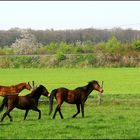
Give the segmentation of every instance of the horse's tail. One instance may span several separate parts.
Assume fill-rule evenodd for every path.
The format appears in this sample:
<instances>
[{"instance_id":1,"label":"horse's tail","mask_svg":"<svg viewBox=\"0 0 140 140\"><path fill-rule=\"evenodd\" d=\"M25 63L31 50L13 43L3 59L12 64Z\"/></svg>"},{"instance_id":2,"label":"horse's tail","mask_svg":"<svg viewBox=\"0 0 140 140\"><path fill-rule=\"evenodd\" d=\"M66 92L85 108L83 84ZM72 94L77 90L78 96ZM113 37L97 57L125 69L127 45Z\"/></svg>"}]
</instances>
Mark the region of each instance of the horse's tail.
<instances>
[{"instance_id":1,"label":"horse's tail","mask_svg":"<svg viewBox=\"0 0 140 140\"><path fill-rule=\"evenodd\" d=\"M52 90L52 91L49 98L49 116L52 112L53 108L53 101L55 94L56 96L57 89L56 89Z\"/></svg>"},{"instance_id":2,"label":"horse's tail","mask_svg":"<svg viewBox=\"0 0 140 140\"><path fill-rule=\"evenodd\" d=\"M0 107L0 112L2 112L4 108L5 105L6 107L8 100L7 96L6 98L5 96Z\"/></svg>"}]
</instances>

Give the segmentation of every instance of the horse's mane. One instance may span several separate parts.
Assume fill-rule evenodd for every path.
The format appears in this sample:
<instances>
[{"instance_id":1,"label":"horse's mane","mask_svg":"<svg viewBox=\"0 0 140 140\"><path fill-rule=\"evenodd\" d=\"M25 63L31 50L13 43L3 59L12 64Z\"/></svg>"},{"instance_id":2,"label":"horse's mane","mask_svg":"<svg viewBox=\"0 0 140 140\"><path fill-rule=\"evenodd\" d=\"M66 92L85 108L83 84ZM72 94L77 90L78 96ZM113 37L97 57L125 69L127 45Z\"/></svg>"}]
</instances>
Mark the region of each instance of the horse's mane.
<instances>
[{"instance_id":1,"label":"horse's mane","mask_svg":"<svg viewBox=\"0 0 140 140\"><path fill-rule=\"evenodd\" d=\"M4 86L0 85L0 87L13 87L18 86L22 84L26 84L26 82L22 82L24 83L20 83L15 85Z\"/></svg>"},{"instance_id":2,"label":"horse's mane","mask_svg":"<svg viewBox=\"0 0 140 140\"><path fill-rule=\"evenodd\" d=\"M83 86L75 88L74 90L87 90L89 86L90 85L85 85L87 86Z\"/></svg>"},{"instance_id":3,"label":"horse's mane","mask_svg":"<svg viewBox=\"0 0 140 140\"><path fill-rule=\"evenodd\" d=\"M32 96L36 95L36 92L37 94L40 88L40 86L36 88L32 91L32 92L25 96Z\"/></svg>"},{"instance_id":4,"label":"horse's mane","mask_svg":"<svg viewBox=\"0 0 140 140\"><path fill-rule=\"evenodd\" d=\"M16 85L12 85L15 86L21 85L24 84L28 84L25 82L23 82Z\"/></svg>"},{"instance_id":5,"label":"horse's mane","mask_svg":"<svg viewBox=\"0 0 140 140\"><path fill-rule=\"evenodd\" d=\"M40 94L41 92L40 93L41 90L44 86L41 85L39 86L33 90L29 95L28 93L28 96L32 96L33 97Z\"/></svg>"},{"instance_id":6,"label":"horse's mane","mask_svg":"<svg viewBox=\"0 0 140 140\"><path fill-rule=\"evenodd\" d=\"M75 88L75 90L82 90L80 89L85 90L89 90L91 86L91 85L94 81L95 82L99 83L95 80L91 80L93 81L89 81L87 85Z\"/></svg>"}]
</instances>

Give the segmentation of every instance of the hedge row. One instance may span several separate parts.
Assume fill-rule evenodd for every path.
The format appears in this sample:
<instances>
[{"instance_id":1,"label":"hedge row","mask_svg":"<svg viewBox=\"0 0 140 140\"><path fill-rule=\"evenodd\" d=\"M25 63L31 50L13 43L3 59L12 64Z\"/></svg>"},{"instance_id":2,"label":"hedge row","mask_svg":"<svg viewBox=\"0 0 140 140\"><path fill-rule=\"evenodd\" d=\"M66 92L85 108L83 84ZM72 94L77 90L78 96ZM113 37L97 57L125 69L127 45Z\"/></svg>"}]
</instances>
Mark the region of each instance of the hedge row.
<instances>
[{"instance_id":1,"label":"hedge row","mask_svg":"<svg viewBox=\"0 0 140 140\"><path fill-rule=\"evenodd\" d=\"M102 54L98 55L98 56L94 54L87 54L81 55L83 54L71 55L66 55L62 53L57 53L59 54L51 55L45 55L27 56L0 56L0 68L41 68L46 68L65 67L82 67L80 68L87 67L139 67L140 65L140 58L132 56L113 56Z\"/></svg>"}]
</instances>

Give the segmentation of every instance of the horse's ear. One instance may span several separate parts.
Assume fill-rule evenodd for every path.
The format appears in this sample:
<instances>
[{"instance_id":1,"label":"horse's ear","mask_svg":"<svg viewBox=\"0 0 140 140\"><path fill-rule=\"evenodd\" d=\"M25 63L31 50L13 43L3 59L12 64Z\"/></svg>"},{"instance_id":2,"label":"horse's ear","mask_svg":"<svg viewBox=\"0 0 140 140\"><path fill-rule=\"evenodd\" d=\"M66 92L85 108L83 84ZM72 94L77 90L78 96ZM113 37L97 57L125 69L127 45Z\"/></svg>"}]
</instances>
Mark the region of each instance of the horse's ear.
<instances>
[{"instance_id":1,"label":"horse's ear","mask_svg":"<svg viewBox=\"0 0 140 140\"><path fill-rule=\"evenodd\" d=\"M39 87L42 87L42 85L39 85Z\"/></svg>"},{"instance_id":2,"label":"horse's ear","mask_svg":"<svg viewBox=\"0 0 140 140\"><path fill-rule=\"evenodd\" d=\"M35 82L33 80L32 82L33 88L35 86Z\"/></svg>"},{"instance_id":3,"label":"horse's ear","mask_svg":"<svg viewBox=\"0 0 140 140\"><path fill-rule=\"evenodd\" d=\"M88 81L88 85L90 83L92 83L92 81Z\"/></svg>"},{"instance_id":4,"label":"horse's ear","mask_svg":"<svg viewBox=\"0 0 140 140\"><path fill-rule=\"evenodd\" d=\"M34 90L35 88L35 83L36 82L32 81L32 86Z\"/></svg>"},{"instance_id":5,"label":"horse's ear","mask_svg":"<svg viewBox=\"0 0 140 140\"><path fill-rule=\"evenodd\" d=\"M103 80L101 85L102 87L103 89L104 82Z\"/></svg>"}]
</instances>

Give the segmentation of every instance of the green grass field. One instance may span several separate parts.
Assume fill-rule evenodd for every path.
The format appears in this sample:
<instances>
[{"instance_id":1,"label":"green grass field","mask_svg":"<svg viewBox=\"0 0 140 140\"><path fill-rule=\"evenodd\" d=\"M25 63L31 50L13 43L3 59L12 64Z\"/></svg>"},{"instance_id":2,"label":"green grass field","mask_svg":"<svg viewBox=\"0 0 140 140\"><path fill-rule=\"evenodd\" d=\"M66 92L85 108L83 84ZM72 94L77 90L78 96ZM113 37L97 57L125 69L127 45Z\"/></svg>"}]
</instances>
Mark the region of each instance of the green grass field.
<instances>
[{"instance_id":1,"label":"green grass field","mask_svg":"<svg viewBox=\"0 0 140 140\"><path fill-rule=\"evenodd\" d=\"M48 117L48 98L42 97L43 102L40 102L39 107L42 112L42 116L41 120L38 120L38 113L36 112L30 111L25 121L23 121L23 118L25 111L14 109L11 113L14 122L10 122L7 116L4 121L0 126L0 138L47 138L51 139L55 138L68 139L76 138L81 139L118 139L140 139L140 86L140 68L98 68L76 69L56 68L58 69L0 69L0 78L1 80L0 85L12 85L17 84L24 81L30 81L34 80L37 85L41 84L45 85L50 93L52 89L63 86L68 88L73 89L77 87L86 85L88 81L95 79L99 81L99 82L104 81L104 86L103 101L101 105L98 105L98 101L97 92L95 91L91 93L85 105L85 118L81 118L81 113L74 119L71 118L76 111L76 106L65 103L62 106L62 112L65 117L62 121L58 113L55 120L52 119L52 115ZM25 89L20 95L24 95L30 92ZM1 118L5 110L0 113L0 118ZM2 100L1 96L0 103ZM55 103L54 106L55 109Z\"/></svg>"}]
</instances>

